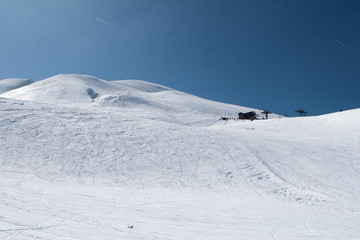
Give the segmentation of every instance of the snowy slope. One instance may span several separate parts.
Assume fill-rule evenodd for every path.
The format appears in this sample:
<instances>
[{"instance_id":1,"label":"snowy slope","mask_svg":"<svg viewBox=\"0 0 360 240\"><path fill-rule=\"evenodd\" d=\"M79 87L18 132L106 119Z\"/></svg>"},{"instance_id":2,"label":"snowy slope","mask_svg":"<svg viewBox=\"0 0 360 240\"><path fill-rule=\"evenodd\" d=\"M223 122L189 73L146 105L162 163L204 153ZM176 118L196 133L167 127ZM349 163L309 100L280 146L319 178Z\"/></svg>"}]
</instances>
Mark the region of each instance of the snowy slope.
<instances>
[{"instance_id":1,"label":"snowy slope","mask_svg":"<svg viewBox=\"0 0 360 240\"><path fill-rule=\"evenodd\" d=\"M4 79L0 80L0 94L8 91L22 87L30 84L33 83L31 80L27 79L11 78L7 78L9 79Z\"/></svg>"},{"instance_id":2,"label":"snowy slope","mask_svg":"<svg viewBox=\"0 0 360 240\"><path fill-rule=\"evenodd\" d=\"M119 88L114 84L89 76L77 75L70 75L62 74L39 81L38 81L31 85L5 93L1 96L23 100L33 101L56 104L64 104L77 105L91 103L97 94L91 91L94 89L100 89L104 92L111 92L119 90L126 90Z\"/></svg>"},{"instance_id":3,"label":"snowy slope","mask_svg":"<svg viewBox=\"0 0 360 240\"><path fill-rule=\"evenodd\" d=\"M358 187L360 166L359 130L360 109L316 117L296 118L279 118L257 121L217 121L224 114L233 115L248 108L209 101L162 86L142 81L131 80L110 82L83 75L58 75L3 94L0 99L0 239L358 239L360 235L360 191Z\"/></svg>"},{"instance_id":4,"label":"snowy slope","mask_svg":"<svg viewBox=\"0 0 360 240\"><path fill-rule=\"evenodd\" d=\"M235 117L238 112L256 111L259 115L262 111L254 109L216 102L204 99L165 87L160 85L138 80L129 80L115 81L111 82L84 75L68 74L61 74L35 83L31 85L2 94L1 97L11 98L52 104L81 107L87 107L91 105L120 108L139 108L152 109L163 112L168 117L172 117L187 123L188 121L192 122L191 115L196 115L199 121L207 117L213 118L214 117L219 118L222 116L231 117ZM278 118L277 114L271 114L270 117Z\"/></svg>"},{"instance_id":5,"label":"snowy slope","mask_svg":"<svg viewBox=\"0 0 360 240\"><path fill-rule=\"evenodd\" d=\"M334 201L338 200L350 202L356 205L360 200L360 190L357 186L360 181L360 150L359 146L360 134L359 126L360 116L360 109L314 117L298 118L284 118L277 120L240 123L225 126L214 126L213 128L220 132L226 132L228 136L243 143L265 167L263 175L267 173L271 176L276 176L282 182L291 185L290 189L270 190L274 193L286 196L290 194L289 190L295 186L303 190L311 190L329 197ZM251 131L250 137L245 133Z\"/></svg>"}]
</instances>

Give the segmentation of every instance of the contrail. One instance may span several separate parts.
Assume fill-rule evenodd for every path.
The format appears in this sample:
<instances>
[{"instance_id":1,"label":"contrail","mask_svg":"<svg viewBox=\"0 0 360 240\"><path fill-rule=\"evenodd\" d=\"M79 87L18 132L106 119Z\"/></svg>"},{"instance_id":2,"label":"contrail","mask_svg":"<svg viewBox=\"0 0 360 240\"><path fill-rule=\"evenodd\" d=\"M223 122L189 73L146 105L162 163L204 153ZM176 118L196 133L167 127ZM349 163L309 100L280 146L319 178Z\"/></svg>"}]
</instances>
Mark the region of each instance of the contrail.
<instances>
[{"instance_id":1,"label":"contrail","mask_svg":"<svg viewBox=\"0 0 360 240\"><path fill-rule=\"evenodd\" d=\"M119 27L106 21L98 18L94 18L97 20L105 24L109 25L113 27L117 28Z\"/></svg>"},{"instance_id":2,"label":"contrail","mask_svg":"<svg viewBox=\"0 0 360 240\"><path fill-rule=\"evenodd\" d=\"M358 53L356 50L341 42L337 40L333 40L336 42L346 48L356 53Z\"/></svg>"}]
</instances>

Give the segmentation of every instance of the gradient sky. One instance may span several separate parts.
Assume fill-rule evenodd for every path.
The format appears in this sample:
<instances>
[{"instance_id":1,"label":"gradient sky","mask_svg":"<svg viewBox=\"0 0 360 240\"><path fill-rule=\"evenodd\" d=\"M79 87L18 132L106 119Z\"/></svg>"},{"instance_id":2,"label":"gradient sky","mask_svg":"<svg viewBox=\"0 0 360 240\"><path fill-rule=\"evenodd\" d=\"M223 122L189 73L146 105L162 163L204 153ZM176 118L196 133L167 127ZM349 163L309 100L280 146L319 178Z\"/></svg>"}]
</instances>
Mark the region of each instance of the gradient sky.
<instances>
[{"instance_id":1,"label":"gradient sky","mask_svg":"<svg viewBox=\"0 0 360 240\"><path fill-rule=\"evenodd\" d=\"M108 80L139 79L156 83L212 100L268 110L280 114L296 115L293 110L304 108L310 116L360 107L360 0L354 0L83 0L0 0L0 79L12 77L29 78L36 81L61 73L73 73L86 74Z\"/></svg>"}]
</instances>

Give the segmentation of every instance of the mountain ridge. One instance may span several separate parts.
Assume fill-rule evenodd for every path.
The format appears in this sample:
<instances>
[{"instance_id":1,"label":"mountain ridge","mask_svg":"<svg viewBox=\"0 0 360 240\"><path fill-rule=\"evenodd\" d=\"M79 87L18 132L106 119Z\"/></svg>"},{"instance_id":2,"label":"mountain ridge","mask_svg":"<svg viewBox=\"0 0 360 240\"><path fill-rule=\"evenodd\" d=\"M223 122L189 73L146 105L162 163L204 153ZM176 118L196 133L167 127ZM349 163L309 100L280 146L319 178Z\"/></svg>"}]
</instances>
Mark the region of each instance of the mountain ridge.
<instances>
[{"instance_id":1,"label":"mountain ridge","mask_svg":"<svg viewBox=\"0 0 360 240\"><path fill-rule=\"evenodd\" d=\"M0 80L0 94L25 86L33 83L34 82L29 79L15 78L6 78L8 79L4 79Z\"/></svg>"},{"instance_id":2,"label":"mountain ridge","mask_svg":"<svg viewBox=\"0 0 360 240\"><path fill-rule=\"evenodd\" d=\"M1 97L47 103L68 106L79 106L83 107L90 106L113 107L135 107L140 105L145 108L162 108L175 114L178 113L192 112L195 114L205 114L219 118L223 116L235 118L238 112L245 112L254 111L261 116L261 110L247 107L238 106L231 104L227 104L205 99L157 84L139 80L126 80L108 81L87 75L71 74L61 74L42 80L38 81L30 85L0 94ZM280 116L274 114L269 114L270 118L275 118Z\"/></svg>"},{"instance_id":3,"label":"mountain ridge","mask_svg":"<svg viewBox=\"0 0 360 240\"><path fill-rule=\"evenodd\" d=\"M220 116L233 116L239 111L252 110L243 107L214 102L171 89L141 81L109 82L86 76L70 80L68 75L61 75L47 81L36 83L10 91L15 98L2 98L11 94L0 94L0 239L88 239L92 236L96 239L215 239L238 239L241 235L248 239L270 239L276 236L288 239L349 239L359 235L360 193L359 129L360 109L312 117L280 118L274 114L272 119L255 121L243 120L220 121Z\"/></svg>"}]
</instances>

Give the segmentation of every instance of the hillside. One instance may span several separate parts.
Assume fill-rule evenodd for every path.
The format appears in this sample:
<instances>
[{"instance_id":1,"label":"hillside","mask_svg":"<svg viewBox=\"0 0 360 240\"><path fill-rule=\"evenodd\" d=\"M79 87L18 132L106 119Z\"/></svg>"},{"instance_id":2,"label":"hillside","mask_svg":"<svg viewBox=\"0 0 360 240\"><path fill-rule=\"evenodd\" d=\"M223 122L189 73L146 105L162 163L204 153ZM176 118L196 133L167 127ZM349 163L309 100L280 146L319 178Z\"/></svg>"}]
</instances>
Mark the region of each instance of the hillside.
<instances>
[{"instance_id":1,"label":"hillside","mask_svg":"<svg viewBox=\"0 0 360 240\"><path fill-rule=\"evenodd\" d=\"M0 187L0 239L234 239L356 239L360 234L357 227L360 223L360 191L357 185L360 181L359 138L360 109L315 117L297 118L281 118L273 113L271 120L247 121L219 121L220 116L235 116L239 111L259 110L211 101L155 84L137 80L107 81L84 75L58 75L0 95L0 164L1 168Z\"/></svg>"},{"instance_id":2,"label":"hillside","mask_svg":"<svg viewBox=\"0 0 360 240\"><path fill-rule=\"evenodd\" d=\"M0 80L0 94L25 86L30 84L33 83L31 80L27 79L11 78L6 78L8 79L4 79Z\"/></svg>"}]
</instances>

